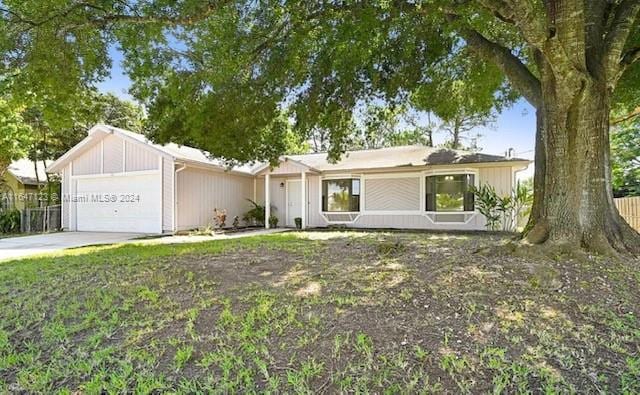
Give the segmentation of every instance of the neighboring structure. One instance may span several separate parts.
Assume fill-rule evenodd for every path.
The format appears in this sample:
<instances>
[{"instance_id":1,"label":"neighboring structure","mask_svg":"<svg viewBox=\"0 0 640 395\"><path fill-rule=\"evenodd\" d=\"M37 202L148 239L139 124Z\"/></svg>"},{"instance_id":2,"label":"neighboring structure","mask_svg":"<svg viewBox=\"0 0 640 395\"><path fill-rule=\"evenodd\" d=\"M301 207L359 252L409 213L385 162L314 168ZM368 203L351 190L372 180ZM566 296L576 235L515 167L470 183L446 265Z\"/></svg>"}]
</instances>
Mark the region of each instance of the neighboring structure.
<instances>
[{"instance_id":1,"label":"neighboring structure","mask_svg":"<svg viewBox=\"0 0 640 395\"><path fill-rule=\"evenodd\" d=\"M515 173L526 168L530 161L490 155L416 146L408 146L346 153L340 162L331 164L324 153L282 157L277 168L265 165L228 170L220 161L210 159L205 153L196 149L172 144L161 146L151 142L141 135L104 125L97 125L89 131L88 137L52 164L47 171L62 174L63 228L68 230L91 231L119 231L152 233L173 232L206 226L212 222L214 208L226 209L229 217L242 216L250 207L248 198L266 205L267 217L272 214L278 217L282 226L294 226L296 217L302 218L303 227L322 227L337 224L355 227L445 229L484 229L484 218L475 210L473 195L468 189L471 185L492 184L501 195L509 194L515 183Z\"/></svg>"},{"instance_id":2,"label":"neighboring structure","mask_svg":"<svg viewBox=\"0 0 640 395\"><path fill-rule=\"evenodd\" d=\"M37 171L33 161L26 159L22 159L17 161L12 162L5 173L4 177L0 181L0 210L15 209L22 210L28 207L37 207L40 205L39 196L39 189L47 184L47 178L44 165L40 161L37 165Z\"/></svg>"}]
</instances>

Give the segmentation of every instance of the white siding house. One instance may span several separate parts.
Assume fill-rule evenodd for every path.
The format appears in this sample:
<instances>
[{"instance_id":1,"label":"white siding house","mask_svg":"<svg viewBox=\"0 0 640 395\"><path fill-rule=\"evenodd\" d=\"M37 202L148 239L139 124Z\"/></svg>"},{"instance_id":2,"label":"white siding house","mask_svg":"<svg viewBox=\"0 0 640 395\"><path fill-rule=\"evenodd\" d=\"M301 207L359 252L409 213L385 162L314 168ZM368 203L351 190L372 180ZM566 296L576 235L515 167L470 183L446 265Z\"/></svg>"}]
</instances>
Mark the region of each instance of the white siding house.
<instances>
[{"instance_id":1,"label":"white siding house","mask_svg":"<svg viewBox=\"0 0 640 395\"><path fill-rule=\"evenodd\" d=\"M97 125L90 130L87 137L50 166L48 172L61 174L63 197L63 229L73 231L99 231L156 233L170 233L207 226L213 222L213 209L226 209L229 225L235 216L241 217L250 207L249 199L266 206L267 215L277 216L279 226L295 226L295 219L300 218L304 227L324 227L336 224L360 228L454 229L484 229L484 218L475 209L472 195L467 192L471 185L491 184L502 195L509 195L514 185L515 173L528 167L529 161L496 156L417 146L408 146L374 150L348 152L338 163L331 163L325 154L284 156L275 168L266 165L230 169L201 151L184 146L155 144L138 134L104 125Z\"/></svg>"}]
</instances>

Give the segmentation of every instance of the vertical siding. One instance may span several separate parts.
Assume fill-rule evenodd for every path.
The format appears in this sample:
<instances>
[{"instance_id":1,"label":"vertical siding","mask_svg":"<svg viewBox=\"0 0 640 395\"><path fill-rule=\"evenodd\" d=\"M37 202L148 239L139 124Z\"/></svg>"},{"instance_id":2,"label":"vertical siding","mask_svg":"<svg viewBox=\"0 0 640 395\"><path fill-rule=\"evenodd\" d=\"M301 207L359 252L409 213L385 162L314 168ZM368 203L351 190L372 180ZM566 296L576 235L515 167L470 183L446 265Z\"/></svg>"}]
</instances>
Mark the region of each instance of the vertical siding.
<instances>
[{"instance_id":1,"label":"vertical siding","mask_svg":"<svg viewBox=\"0 0 640 395\"><path fill-rule=\"evenodd\" d=\"M482 185L486 183L495 187L497 193L502 196L506 196L510 195L513 187L513 172L511 167L491 167L487 168L479 168L479 185Z\"/></svg>"},{"instance_id":2,"label":"vertical siding","mask_svg":"<svg viewBox=\"0 0 640 395\"><path fill-rule=\"evenodd\" d=\"M124 171L123 166L123 140L115 135L109 135L103 139L104 149L104 164L103 173L120 173Z\"/></svg>"},{"instance_id":3,"label":"vertical siding","mask_svg":"<svg viewBox=\"0 0 640 395\"><path fill-rule=\"evenodd\" d=\"M250 203L246 200L253 197L253 179L249 177L236 176L227 173L190 168L177 173L177 216L178 230L192 229L213 224L213 212L214 208L227 210L227 225L231 226L234 216L242 217L245 212L250 208Z\"/></svg>"},{"instance_id":4,"label":"vertical siding","mask_svg":"<svg viewBox=\"0 0 640 395\"><path fill-rule=\"evenodd\" d=\"M174 199L174 164L172 160L168 159L163 159L162 178L162 190L163 196L162 200L163 204L162 211L163 209L163 231L173 231L173 221Z\"/></svg>"},{"instance_id":5,"label":"vertical siding","mask_svg":"<svg viewBox=\"0 0 640 395\"><path fill-rule=\"evenodd\" d=\"M364 198L364 209L368 211L403 211L420 210L420 204L421 200L420 191L420 177L407 177L403 178L379 178L365 179Z\"/></svg>"},{"instance_id":6,"label":"vertical siding","mask_svg":"<svg viewBox=\"0 0 640 395\"><path fill-rule=\"evenodd\" d=\"M265 188L264 190L265 179L263 178L256 178L256 203L263 205L265 200Z\"/></svg>"},{"instance_id":7,"label":"vertical siding","mask_svg":"<svg viewBox=\"0 0 640 395\"><path fill-rule=\"evenodd\" d=\"M62 217L62 226L65 231L69 228L70 208L71 206L69 201L70 197L71 169L71 165L67 165L63 170L62 179Z\"/></svg>"},{"instance_id":8,"label":"vertical siding","mask_svg":"<svg viewBox=\"0 0 640 395\"><path fill-rule=\"evenodd\" d=\"M282 227L286 225L286 178L279 177L277 178L272 176L270 180L270 197L272 209L271 212L272 215L276 215L279 221L277 226ZM284 187L279 186L281 183L285 183Z\"/></svg>"},{"instance_id":9,"label":"vertical siding","mask_svg":"<svg viewBox=\"0 0 640 395\"><path fill-rule=\"evenodd\" d=\"M308 169L307 168L298 164L294 162L288 161L284 161L286 162L281 162L279 166L271 170L271 175L273 175L299 173Z\"/></svg>"},{"instance_id":10,"label":"vertical siding","mask_svg":"<svg viewBox=\"0 0 640 395\"><path fill-rule=\"evenodd\" d=\"M308 221L308 226L313 227L322 227L327 226L327 222L321 214L321 180L320 176L309 176L308 179L309 202Z\"/></svg>"},{"instance_id":11,"label":"vertical siding","mask_svg":"<svg viewBox=\"0 0 640 395\"><path fill-rule=\"evenodd\" d=\"M125 161L126 171L134 171L157 170L159 165L158 155L148 148L136 143L134 143L127 141L125 145L126 155Z\"/></svg>"},{"instance_id":12,"label":"vertical siding","mask_svg":"<svg viewBox=\"0 0 640 395\"><path fill-rule=\"evenodd\" d=\"M68 230L73 231L77 230L77 223L76 219L77 209L77 203L73 202L69 202L69 224ZM69 184L70 192L70 197L76 197L77 191L77 179L71 179ZM73 164L74 169L76 164Z\"/></svg>"},{"instance_id":13,"label":"vertical siding","mask_svg":"<svg viewBox=\"0 0 640 395\"><path fill-rule=\"evenodd\" d=\"M90 148L77 158L73 162L73 175L79 175L100 174L101 170L102 152L101 144L99 143Z\"/></svg>"}]
</instances>

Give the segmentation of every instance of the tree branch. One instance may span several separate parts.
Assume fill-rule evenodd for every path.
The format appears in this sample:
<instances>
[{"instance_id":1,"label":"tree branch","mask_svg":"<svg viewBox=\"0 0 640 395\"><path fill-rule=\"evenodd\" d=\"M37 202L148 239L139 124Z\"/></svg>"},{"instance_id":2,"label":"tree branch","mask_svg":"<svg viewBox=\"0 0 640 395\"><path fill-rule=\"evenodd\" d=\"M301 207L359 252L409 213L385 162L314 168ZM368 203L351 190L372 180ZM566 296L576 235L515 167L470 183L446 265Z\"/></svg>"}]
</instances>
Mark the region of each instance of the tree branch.
<instances>
[{"instance_id":1,"label":"tree branch","mask_svg":"<svg viewBox=\"0 0 640 395\"><path fill-rule=\"evenodd\" d=\"M623 71L629 66L640 60L640 47L635 47L631 49L627 51L626 51L622 57L621 64Z\"/></svg>"},{"instance_id":2,"label":"tree branch","mask_svg":"<svg viewBox=\"0 0 640 395\"><path fill-rule=\"evenodd\" d=\"M626 67L624 63L623 52L626 43L640 10L640 0L623 0L615 9L612 23L608 33L606 34L605 43L605 52L604 61L605 69L610 77L609 82L615 84Z\"/></svg>"},{"instance_id":3,"label":"tree branch","mask_svg":"<svg viewBox=\"0 0 640 395\"><path fill-rule=\"evenodd\" d=\"M485 59L494 63L507 77L515 89L535 107L537 108L541 105L542 97L541 84L538 78L532 74L530 70L523 64L519 58L512 54L510 50L497 43L491 41L476 31L471 29L464 29L460 32L472 50Z\"/></svg>"},{"instance_id":4,"label":"tree branch","mask_svg":"<svg viewBox=\"0 0 640 395\"><path fill-rule=\"evenodd\" d=\"M102 27L115 23L146 24L157 23L174 26L194 24L207 18L220 8L226 4L229 0L222 0L217 2L211 1L207 1L202 9L190 15L182 16L165 15L161 14L155 15L140 15L136 13L129 14L121 13L109 13L111 11L99 5L88 2L77 2L70 6L63 9L55 10L42 18L38 20L32 20L18 14L7 8L0 8L0 11L10 16L13 21L27 26L26 31L39 27L59 19L67 17L78 10L89 9L94 11L99 15L89 15L85 21L65 27L61 27L62 30L71 30L79 27L86 26Z\"/></svg>"},{"instance_id":5,"label":"tree branch","mask_svg":"<svg viewBox=\"0 0 640 395\"><path fill-rule=\"evenodd\" d=\"M625 114L626 115L611 120L610 123L612 125L616 125L630 120L636 118L640 116L640 107L638 107L629 113Z\"/></svg>"}]
</instances>

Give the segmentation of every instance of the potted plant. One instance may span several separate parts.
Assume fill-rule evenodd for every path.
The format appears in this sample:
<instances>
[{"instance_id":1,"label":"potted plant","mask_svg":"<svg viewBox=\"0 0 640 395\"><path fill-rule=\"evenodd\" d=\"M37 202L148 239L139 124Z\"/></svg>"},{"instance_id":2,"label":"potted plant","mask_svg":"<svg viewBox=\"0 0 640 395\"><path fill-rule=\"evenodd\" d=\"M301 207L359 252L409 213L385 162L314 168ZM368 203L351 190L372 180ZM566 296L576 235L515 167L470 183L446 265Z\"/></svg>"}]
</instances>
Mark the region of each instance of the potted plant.
<instances>
[{"instance_id":1,"label":"potted plant","mask_svg":"<svg viewBox=\"0 0 640 395\"><path fill-rule=\"evenodd\" d=\"M279 221L277 216L273 215L272 214L269 218L269 224L271 228L277 228L278 223Z\"/></svg>"},{"instance_id":2,"label":"potted plant","mask_svg":"<svg viewBox=\"0 0 640 395\"><path fill-rule=\"evenodd\" d=\"M298 217L294 218L296 228L299 229L303 228L302 227L302 219L301 217Z\"/></svg>"}]
</instances>

